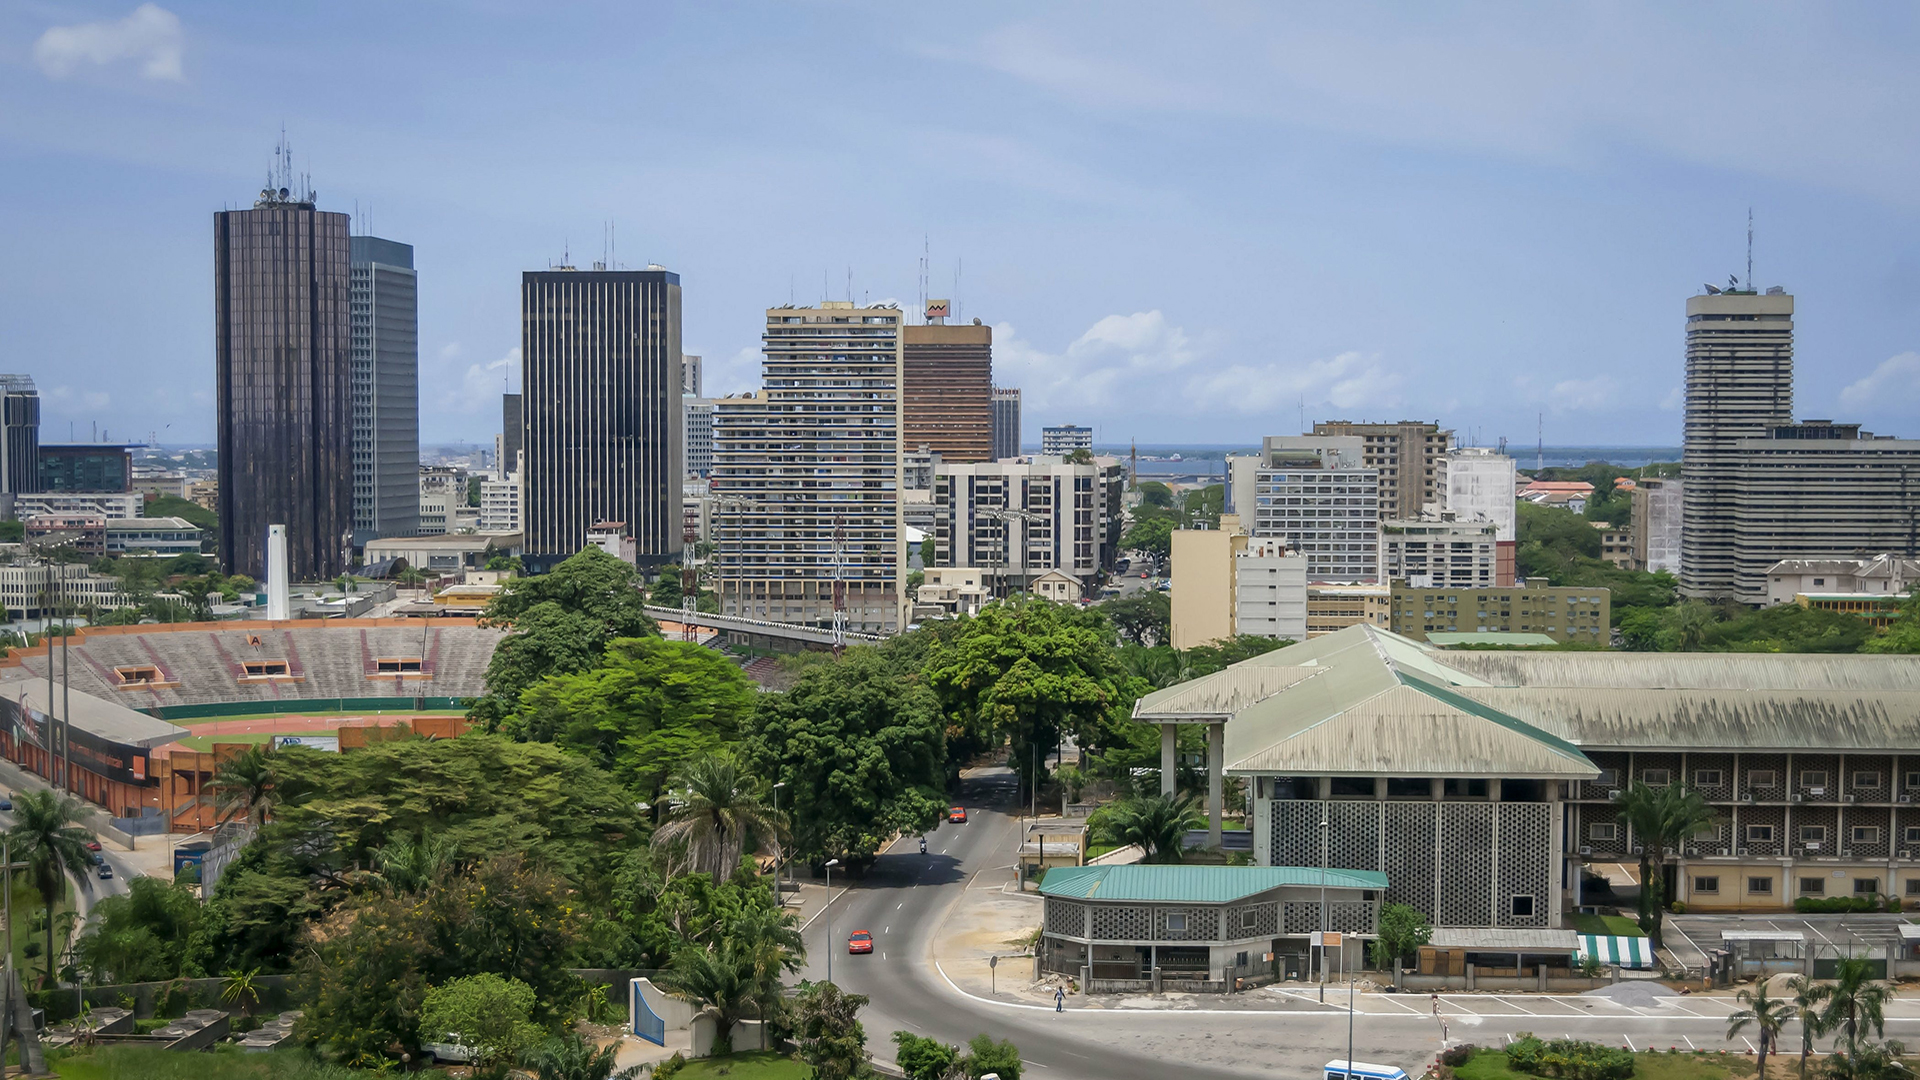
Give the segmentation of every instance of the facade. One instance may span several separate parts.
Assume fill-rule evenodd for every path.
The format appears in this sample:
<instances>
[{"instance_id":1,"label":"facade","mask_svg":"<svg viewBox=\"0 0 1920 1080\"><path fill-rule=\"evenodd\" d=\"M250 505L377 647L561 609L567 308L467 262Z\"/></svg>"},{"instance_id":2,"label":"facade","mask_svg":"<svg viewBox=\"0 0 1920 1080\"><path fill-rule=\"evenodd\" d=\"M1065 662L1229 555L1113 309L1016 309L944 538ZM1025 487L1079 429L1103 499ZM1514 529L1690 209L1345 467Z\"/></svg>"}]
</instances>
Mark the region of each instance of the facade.
<instances>
[{"instance_id":1,"label":"facade","mask_svg":"<svg viewBox=\"0 0 1920 1080\"><path fill-rule=\"evenodd\" d=\"M518 474L510 474L505 480L482 480L479 531L483 533L522 533L521 484Z\"/></svg>"},{"instance_id":2,"label":"facade","mask_svg":"<svg viewBox=\"0 0 1920 1080\"><path fill-rule=\"evenodd\" d=\"M63 445L54 444L39 446L38 485L34 490L44 492L121 493L135 491L131 451L124 445L85 444ZM181 494L178 490L163 493Z\"/></svg>"},{"instance_id":3,"label":"facade","mask_svg":"<svg viewBox=\"0 0 1920 1080\"><path fill-rule=\"evenodd\" d=\"M23 536L27 544L43 548L68 547L82 557L97 558L105 555L107 550L106 519L96 515L78 514L60 515L36 515L23 520Z\"/></svg>"},{"instance_id":4,"label":"facade","mask_svg":"<svg viewBox=\"0 0 1920 1080\"><path fill-rule=\"evenodd\" d=\"M291 195L283 188L263 190L253 208L215 214L215 317L220 562L224 571L264 578L268 525L286 525L289 572L296 580L329 580L344 572L353 523L352 418L350 402L352 336L349 216L317 211L311 194Z\"/></svg>"},{"instance_id":5,"label":"facade","mask_svg":"<svg viewBox=\"0 0 1920 1080\"><path fill-rule=\"evenodd\" d=\"M1266 437L1260 458L1233 460L1228 484L1235 488L1236 505L1243 521L1250 521L1252 536L1282 539L1290 549L1307 556L1309 581L1373 581L1379 578L1379 470L1359 465L1365 443L1357 436Z\"/></svg>"},{"instance_id":6,"label":"facade","mask_svg":"<svg viewBox=\"0 0 1920 1080\"><path fill-rule=\"evenodd\" d=\"M1793 602L1801 607L1850 615L1867 622L1876 631L1885 632L1899 615L1905 603L1905 598L1873 593L1800 593L1793 598Z\"/></svg>"},{"instance_id":7,"label":"facade","mask_svg":"<svg viewBox=\"0 0 1920 1080\"><path fill-rule=\"evenodd\" d=\"M1369 625L1388 630L1391 624L1391 589L1389 585L1374 584L1315 583L1309 585L1307 591L1307 638L1314 638L1355 625Z\"/></svg>"},{"instance_id":8,"label":"facade","mask_svg":"<svg viewBox=\"0 0 1920 1080\"><path fill-rule=\"evenodd\" d=\"M161 558L187 554L199 554L201 550L201 529L181 517L142 517L102 521L106 555L119 557L142 551Z\"/></svg>"},{"instance_id":9,"label":"facade","mask_svg":"<svg viewBox=\"0 0 1920 1080\"><path fill-rule=\"evenodd\" d=\"M927 616L952 616L977 614L981 608L994 599L990 578L977 567L929 567L924 572L923 582L915 598L916 611Z\"/></svg>"},{"instance_id":10,"label":"facade","mask_svg":"<svg viewBox=\"0 0 1920 1080\"><path fill-rule=\"evenodd\" d=\"M1596 529L1601 535L1600 559L1620 569L1633 570L1645 569L1637 562L1639 546L1637 535L1637 524L1633 523L1620 527L1610 526L1603 522L1593 522Z\"/></svg>"},{"instance_id":11,"label":"facade","mask_svg":"<svg viewBox=\"0 0 1920 1080\"><path fill-rule=\"evenodd\" d=\"M681 381L681 288L678 275L654 265L643 271L563 269L525 272L522 279L523 499L529 569L545 569L583 548L589 526L600 521L625 521L641 564L658 565L677 558L682 544L681 486L685 475Z\"/></svg>"},{"instance_id":12,"label":"facade","mask_svg":"<svg viewBox=\"0 0 1920 1080\"><path fill-rule=\"evenodd\" d=\"M1684 482L1679 479L1654 478L1638 480L1631 496L1635 568L1651 572L1664 572L1679 575L1681 567L1685 490Z\"/></svg>"},{"instance_id":13,"label":"facade","mask_svg":"<svg viewBox=\"0 0 1920 1080\"><path fill-rule=\"evenodd\" d=\"M1452 513L1413 520L1390 520L1380 523L1381 578L1386 581L1407 583L1417 588L1463 589L1498 587L1497 566L1498 524L1488 520L1456 521Z\"/></svg>"},{"instance_id":14,"label":"facade","mask_svg":"<svg viewBox=\"0 0 1920 1080\"><path fill-rule=\"evenodd\" d=\"M1093 450L1093 429L1072 425L1043 426L1042 433L1041 456L1046 457L1064 456L1078 450Z\"/></svg>"},{"instance_id":15,"label":"facade","mask_svg":"<svg viewBox=\"0 0 1920 1080\"><path fill-rule=\"evenodd\" d=\"M992 459L997 460L1019 456L1021 451L1021 390L1016 388L994 386L992 390L992 438L993 442Z\"/></svg>"},{"instance_id":16,"label":"facade","mask_svg":"<svg viewBox=\"0 0 1920 1080\"><path fill-rule=\"evenodd\" d=\"M1435 485L1440 489L1442 508L1460 521L1483 520L1497 525L1497 541L1513 543L1517 538L1516 473L1514 458L1489 448L1454 448L1437 459L1438 476Z\"/></svg>"},{"instance_id":17,"label":"facade","mask_svg":"<svg viewBox=\"0 0 1920 1080\"><path fill-rule=\"evenodd\" d=\"M419 528L416 472L419 462L417 281L411 245L369 236L350 237L350 299L352 331L351 406L352 415L353 541L356 548L375 537L413 534Z\"/></svg>"},{"instance_id":18,"label":"facade","mask_svg":"<svg viewBox=\"0 0 1920 1080\"><path fill-rule=\"evenodd\" d=\"M1610 641L1610 591L1604 588L1548 586L1544 578L1530 578L1523 586L1507 588L1420 588L1393 583L1390 597L1392 632L1415 641L1423 641L1429 632L1469 633L1490 632L1543 633L1556 641L1607 645Z\"/></svg>"},{"instance_id":19,"label":"facade","mask_svg":"<svg viewBox=\"0 0 1920 1080\"><path fill-rule=\"evenodd\" d=\"M132 475L128 490L146 497L170 496L185 499L190 498L195 482L183 474L159 472L139 472Z\"/></svg>"},{"instance_id":20,"label":"facade","mask_svg":"<svg viewBox=\"0 0 1920 1080\"><path fill-rule=\"evenodd\" d=\"M141 495L134 493L37 493L15 497L14 505L15 515L22 520L41 515L66 516L78 515L97 516L108 519L129 518L140 516L145 500Z\"/></svg>"},{"instance_id":21,"label":"facade","mask_svg":"<svg viewBox=\"0 0 1920 1080\"><path fill-rule=\"evenodd\" d=\"M1428 505L1444 501L1443 461L1453 445L1453 432L1434 423L1403 421L1395 423L1370 423L1337 420L1316 422L1311 433L1315 436L1352 436L1362 439L1365 453L1360 464L1378 471L1380 508L1382 517L1417 518Z\"/></svg>"},{"instance_id":22,"label":"facade","mask_svg":"<svg viewBox=\"0 0 1920 1080\"><path fill-rule=\"evenodd\" d=\"M706 478L711 474L713 461L713 424L714 404L713 400L696 397L683 397L684 439L687 476Z\"/></svg>"},{"instance_id":23,"label":"facade","mask_svg":"<svg viewBox=\"0 0 1920 1080\"><path fill-rule=\"evenodd\" d=\"M30 620L60 616L62 611L83 615L90 611L105 611L127 606L129 602L117 578L96 574L81 565L64 565L34 562L0 565L0 605L4 605L8 621Z\"/></svg>"},{"instance_id":24,"label":"facade","mask_svg":"<svg viewBox=\"0 0 1920 1080\"><path fill-rule=\"evenodd\" d=\"M500 475L522 472L524 468L523 394L506 393L502 395L502 425L500 445L497 450L496 472Z\"/></svg>"},{"instance_id":25,"label":"facade","mask_svg":"<svg viewBox=\"0 0 1920 1080\"><path fill-rule=\"evenodd\" d=\"M1234 633L1240 635L1252 635L1287 641L1302 641L1308 636L1307 561L1303 556L1289 552L1283 543L1271 538L1254 538L1234 554Z\"/></svg>"},{"instance_id":26,"label":"facade","mask_svg":"<svg viewBox=\"0 0 1920 1080\"><path fill-rule=\"evenodd\" d=\"M1249 539L1223 519L1222 528L1214 530L1175 530L1171 536L1170 575L1179 585L1170 591L1170 644L1180 651L1231 637L1234 631L1234 607L1237 597L1235 582L1235 553L1244 549Z\"/></svg>"},{"instance_id":27,"label":"facade","mask_svg":"<svg viewBox=\"0 0 1920 1080\"><path fill-rule=\"evenodd\" d=\"M681 395L698 398L703 396L703 361L700 355L682 355L681 360Z\"/></svg>"},{"instance_id":28,"label":"facade","mask_svg":"<svg viewBox=\"0 0 1920 1080\"><path fill-rule=\"evenodd\" d=\"M417 465L417 529L415 535L425 536L442 535L458 531L458 510L467 504L468 478L464 470L457 467Z\"/></svg>"},{"instance_id":29,"label":"facade","mask_svg":"<svg viewBox=\"0 0 1920 1080\"><path fill-rule=\"evenodd\" d=\"M0 494L22 494L39 490L39 446L40 401L31 376L22 374L0 374Z\"/></svg>"},{"instance_id":30,"label":"facade","mask_svg":"<svg viewBox=\"0 0 1920 1080\"><path fill-rule=\"evenodd\" d=\"M891 306L858 308L848 301L827 301L817 308L787 306L766 311L762 392L715 402L712 492L715 497L715 588L722 613L826 627L834 624L838 593L847 630L883 633L899 630L905 613L906 541L901 516L901 311Z\"/></svg>"},{"instance_id":31,"label":"facade","mask_svg":"<svg viewBox=\"0 0 1920 1080\"><path fill-rule=\"evenodd\" d=\"M976 321L971 325L944 325L944 316L934 316L938 323L904 326L902 405L905 447L928 447L948 462L974 463L994 460L994 409L992 379L992 328Z\"/></svg>"},{"instance_id":32,"label":"facade","mask_svg":"<svg viewBox=\"0 0 1920 1080\"><path fill-rule=\"evenodd\" d=\"M1000 596L1031 590L1031 582L1050 571L1060 570L1086 586L1102 570L1107 519L1100 465L1018 460L960 464L936 457L931 464L936 566L976 567Z\"/></svg>"},{"instance_id":33,"label":"facade","mask_svg":"<svg viewBox=\"0 0 1920 1080\"><path fill-rule=\"evenodd\" d=\"M161 813L164 802L158 757L161 747L189 734L186 730L118 703L58 686L50 688L45 680L10 680L5 693L0 695L0 756L119 818Z\"/></svg>"},{"instance_id":34,"label":"facade","mask_svg":"<svg viewBox=\"0 0 1920 1080\"><path fill-rule=\"evenodd\" d=\"M481 570L492 557L520 555L522 548L522 536L505 533L501 535L454 535L375 539L366 546L365 558L368 563L404 558L409 565L430 573L448 573L468 569Z\"/></svg>"},{"instance_id":35,"label":"facade","mask_svg":"<svg viewBox=\"0 0 1920 1080\"><path fill-rule=\"evenodd\" d=\"M1797 602L1796 597L1801 594L1845 593L1900 597L1920 584L1920 559L1882 554L1872 557L1781 560L1768 568L1766 606Z\"/></svg>"}]
</instances>

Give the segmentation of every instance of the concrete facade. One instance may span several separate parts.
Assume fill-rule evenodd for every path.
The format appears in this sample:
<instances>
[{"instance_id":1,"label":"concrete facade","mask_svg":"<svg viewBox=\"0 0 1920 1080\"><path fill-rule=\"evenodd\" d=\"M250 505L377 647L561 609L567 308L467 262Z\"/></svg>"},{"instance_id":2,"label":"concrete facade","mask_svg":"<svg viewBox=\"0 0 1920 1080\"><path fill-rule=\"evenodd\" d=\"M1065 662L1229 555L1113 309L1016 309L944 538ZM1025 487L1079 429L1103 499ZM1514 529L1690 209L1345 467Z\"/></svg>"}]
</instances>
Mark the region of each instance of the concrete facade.
<instances>
[{"instance_id":1,"label":"concrete facade","mask_svg":"<svg viewBox=\"0 0 1920 1080\"><path fill-rule=\"evenodd\" d=\"M1021 392L1019 388L994 386L992 390L992 420L993 442L992 458L996 460L1019 456L1021 452Z\"/></svg>"},{"instance_id":2,"label":"concrete facade","mask_svg":"<svg viewBox=\"0 0 1920 1080\"><path fill-rule=\"evenodd\" d=\"M992 328L977 321L971 325L911 325L904 327L902 402L904 445L910 447L928 446L943 458L958 463L984 462L994 459L994 411L992 377Z\"/></svg>"},{"instance_id":3,"label":"concrete facade","mask_svg":"<svg viewBox=\"0 0 1920 1080\"><path fill-rule=\"evenodd\" d=\"M1850 593L1900 597L1920 583L1920 559L1883 554L1871 557L1781 560L1768 568L1766 606L1793 603L1798 594Z\"/></svg>"},{"instance_id":4,"label":"concrete facade","mask_svg":"<svg viewBox=\"0 0 1920 1080\"><path fill-rule=\"evenodd\" d=\"M930 458L935 566L979 567L999 596L1028 590L1033 580L1055 569L1088 583L1111 561L1103 558L1108 509L1101 465L1017 459L996 462L956 463L937 457Z\"/></svg>"},{"instance_id":5,"label":"concrete facade","mask_svg":"<svg viewBox=\"0 0 1920 1080\"><path fill-rule=\"evenodd\" d=\"M1389 582L1404 582L1416 588L1464 589L1496 587L1499 583L1496 576L1498 524L1488 520L1451 520L1451 513L1435 518L1383 521L1380 526L1381 578Z\"/></svg>"},{"instance_id":6,"label":"concrete facade","mask_svg":"<svg viewBox=\"0 0 1920 1080\"><path fill-rule=\"evenodd\" d=\"M1484 520L1496 524L1498 541L1515 541L1517 536L1516 471L1514 459L1496 450L1475 447L1453 449L1438 458L1436 486L1441 492L1441 507L1460 521Z\"/></svg>"},{"instance_id":7,"label":"concrete facade","mask_svg":"<svg viewBox=\"0 0 1920 1080\"><path fill-rule=\"evenodd\" d=\"M1378 470L1359 466L1367 447L1361 436L1293 436L1265 438L1259 459L1231 461L1230 484L1238 488L1235 503L1242 520L1249 523L1252 536L1280 539L1307 558L1309 581L1371 581L1379 579L1378 532L1381 504Z\"/></svg>"},{"instance_id":8,"label":"concrete facade","mask_svg":"<svg viewBox=\"0 0 1920 1080\"><path fill-rule=\"evenodd\" d=\"M1549 587L1545 579L1535 578L1514 588L1416 588L1394 583L1391 599L1393 633L1421 642L1429 631L1461 632L1496 631L1545 634L1560 642L1579 642L1606 645L1610 640L1610 591L1602 587Z\"/></svg>"},{"instance_id":9,"label":"concrete facade","mask_svg":"<svg viewBox=\"0 0 1920 1080\"><path fill-rule=\"evenodd\" d=\"M1635 568L1652 572L1680 573L1683 541L1685 492L1684 482L1676 478L1639 479L1631 496Z\"/></svg>"},{"instance_id":10,"label":"concrete facade","mask_svg":"<svg viewBox=\"0 0 1920 1080\"><path fill-rule=\"evenodd\" d=\"M1391 624L1390 585L1378 584L1315 583L1309 585L1307 591L1308 638L1317 637L1355 625L1370 625L1386 630Z\"/></svg>"},{"instance_id":11,"label":"concrete facade","mask_svg":"<svg viewBox=\"0 0 1920 1080\"><path fill-rule=\"evenodd\" d=\"M1043 427L1042 432L1041 455L1045 457L1059 457L1082 449L1091 451L1093 446L1093 432L1091 428L1068 424Z\"/></svg>"},{"instance_id":12,"label":"concrete facade","mask_svg":"<svg viewBox=\"0 0 1920 1080\"><path fill-rule=\"evenodd\" d=\"M1216 530L1175 530L1172 535L1170 575L1178 584L1171 592L1171 646L1183 650L1233 636L1235 624L1235 553L1245 549L1249 539L1236 529L1223 528Z\"/></svg>"},{"instance_id":13,"label":"concrete facade","mask_svg":"<svg viewBox=\"0 0 1920 1080\"><path fill-rule=\"evenodd\" d=\"M1338 420L1315 422L1312 433L1316 436L1352 436L1362 439L1364 446L1363 466L1377 470L1379 477L1379 498L1382 517L1417 518L1428 505L1442 502L1446 490L1442 462L1453 445L1453 431L1428 422L1367 423Z\"/></svg>"},{"instance_id":14,"label":"concrete facade","mask_svg":"<svg viewBox=\"0 0 1920 1080\"><path fill-rule=\"evenodd\" d=\"M1287 641L1304 641L1308 635L1307 560L1301 555L1289 552L1281 541L1269 538L1249 539L1245 546L1234 553L1234 633L1242 635L1252 635Z\"/></svg>"}]
</instances>

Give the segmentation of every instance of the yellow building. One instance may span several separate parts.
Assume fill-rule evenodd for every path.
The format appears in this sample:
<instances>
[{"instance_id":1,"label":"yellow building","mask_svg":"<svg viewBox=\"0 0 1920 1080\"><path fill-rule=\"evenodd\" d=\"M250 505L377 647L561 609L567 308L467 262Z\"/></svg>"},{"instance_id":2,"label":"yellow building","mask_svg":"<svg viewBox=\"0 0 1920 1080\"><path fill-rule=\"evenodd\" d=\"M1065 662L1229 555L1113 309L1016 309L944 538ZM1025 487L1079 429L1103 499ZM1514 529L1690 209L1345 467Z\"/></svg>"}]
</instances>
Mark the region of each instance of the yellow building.
<instances>
[{"instance_id":1,"label":"yellow building","mask_svg":"<svg viewBox=\"0 0 1920 1080\"><path fill-rule=\"evenodd\" d=\"M1550 587L1544 578L1529 578L1524 586L1509 588L1444 589L1413 588L1396 582L1391 588L1392 632L1422 642L1429 631L1474 632L1498 631L1546 634L1558 642L1578 642L1604 645L1610 642L1610 591L1601 587Z\"/></svg>"},{"instance_id":2,"label":"yellow building","mask_svg":"<svg viewBox=\"0 0 1920 1080\"><path fill-rule=\"evenodd\" d=\"M1177 530L1172 533L1171 556L1171 645L1176 649L1187 649L1235 635L1235 553L1245 549L1249 540L1240 530L1237 516L1222 515L1220 530Z\"/></svg>"},{"instance_id":3,"label":"yellow building","mask_svg":"<svg viewBox=\"0 0 1920 1080\"><path fill-rule=\"evenodd\" d=\"M1906 596L1868 593L1796 593L1793 601L1801 607L1850 615L1866 620L1876 631L1886 631L1906 600Z\"/></svg>"},{"instance_id":4,"label":"yellow building","mask_svg":"<svg viewBox=\"0 0 1920 1080\"><path fill-rule=\"evenodd\" d=\"M1390 586L1367 583L1319 583L1309 585L1307 596L1308 637L1313 638L1354 625L1365 624L1385 629L1391 626Z\"/></svg>"}]
</instances>

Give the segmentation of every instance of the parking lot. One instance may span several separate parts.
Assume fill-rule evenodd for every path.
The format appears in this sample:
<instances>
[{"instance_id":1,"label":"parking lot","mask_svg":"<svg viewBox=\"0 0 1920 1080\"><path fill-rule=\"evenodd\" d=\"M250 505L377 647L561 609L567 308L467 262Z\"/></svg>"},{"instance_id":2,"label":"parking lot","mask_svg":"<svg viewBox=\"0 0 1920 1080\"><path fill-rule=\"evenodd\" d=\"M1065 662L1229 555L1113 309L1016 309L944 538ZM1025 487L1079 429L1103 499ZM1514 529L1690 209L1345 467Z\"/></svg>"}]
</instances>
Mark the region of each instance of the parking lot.
<instances>
[{"instance_id":1,"label":"parking lot","mask_svg":"<svg viewBox=\"0 0 1920 1080\"><path fill-rule=\"evenodd\" d=\"M1899 925L1910 920L1898 913L1865 913L1840 915L1775 915L1703 914L1669 915L1666 920L1665 944L1679 962L1694 970L1706 967L1706 952L1721 947L1721 932L1731 930L1801 932L1810 947L1829 947L1840 954L1896 956L1900 947Z\"/></svg>"}]
</instances>

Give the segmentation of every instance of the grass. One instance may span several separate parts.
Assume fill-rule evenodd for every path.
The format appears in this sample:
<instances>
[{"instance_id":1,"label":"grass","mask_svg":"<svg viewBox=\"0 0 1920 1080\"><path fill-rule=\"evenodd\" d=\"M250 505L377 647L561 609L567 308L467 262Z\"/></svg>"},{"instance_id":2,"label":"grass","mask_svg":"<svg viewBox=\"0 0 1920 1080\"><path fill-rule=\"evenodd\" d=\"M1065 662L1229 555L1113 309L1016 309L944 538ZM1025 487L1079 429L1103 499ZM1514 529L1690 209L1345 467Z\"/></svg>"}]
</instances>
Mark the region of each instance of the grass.
<instances>
[{"instance_id":1,"label":"grass","mask_svg":"<svg viewBox=\"0 0 1920 1080\"><path fill-rule=\"evenodd\" d=\"M723 1057L690 1060L682 1070L674 1075L681 1080L706 1080L725 1077L731 1080L810 1080L813 1074L811 1067L786 1056L771 1052L756 1051L739 1053Z\"/></svg>"},{"instance_id":2,"label":"grass","mask_svg":"<svg viewBox=\"0 0 1920 1080\"><path fill-rule=\"evenodd\" d=\"M304 1051L242 1052L237 1046L223 1045L211 1053L184 1054L155 1047L133 1046L103 1046L71 1055L49 1055L49 1066L61 1080L352 1080L372 1074L318 1062Z\"/></svg>"},{"instance_id":3,"label":"grass","mask_svg":"<svg viewBox=\"0 0 1920 1080\"><path fill-rule=\"evenodd\" d=\"M23 949L28 941L35 942L44 950L46 939L45 930L35 931L33 925L34 918L43 912L42 899L37 890L29 883L25 871L16 873L12 886L12 929L16 968L27 976L29 989L37 985L45 964L45 955L27 958ZM63 952L66 943L60 932L59 913L73 909L71 889L67 888L56 906L54 944L56 953Z\"/></svg>"},{"instance_id":4,"label":"grass","mask_svg":"<svg viewBox=\"0 0 1920 1080\"><path fill-rule=\"evenodd\" d=\"M1089 845L1085 857L1090 860L1118 849L1122 845L1109 843L1094 843Z\"/></svg>"},{"instance_id":5,"label":"grass","mask_svg":"<svg viewBox=\"0 0 1920 1080\"><path fill-rule=\"evenodd\" d=\"M1731 1080L1753 1076L1755 1069L1754 1061L1739 1055L1676 1053L1643 1053L1635 1054L1634 1080ZM1457 1080L1540 1080L1530 1074L1515 1071L1508 1066L1506 1055L1502 1051L1481 1049L1468 1062L1454 1070Z\"/></svg>"},{"instance_id":6,"label":"grass","mask_svg":"<svg viewBox=\"0 0 1920 1080\"><path fill-rule=\"evenodd\" d=\"M1573 929L1580 934L1586 934L1623 937L1643 937L1647 936L1639 927L1636 919L1626 916L1608 916L1589 914L1578 914L1573 916Z\"/></svg>"}]
</instances>

